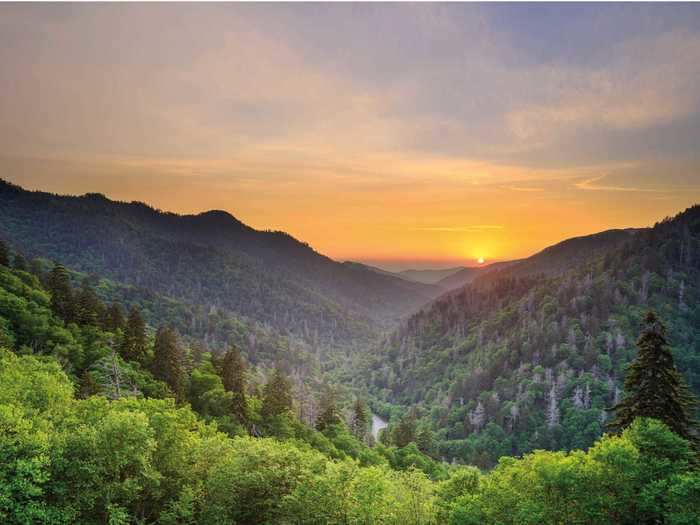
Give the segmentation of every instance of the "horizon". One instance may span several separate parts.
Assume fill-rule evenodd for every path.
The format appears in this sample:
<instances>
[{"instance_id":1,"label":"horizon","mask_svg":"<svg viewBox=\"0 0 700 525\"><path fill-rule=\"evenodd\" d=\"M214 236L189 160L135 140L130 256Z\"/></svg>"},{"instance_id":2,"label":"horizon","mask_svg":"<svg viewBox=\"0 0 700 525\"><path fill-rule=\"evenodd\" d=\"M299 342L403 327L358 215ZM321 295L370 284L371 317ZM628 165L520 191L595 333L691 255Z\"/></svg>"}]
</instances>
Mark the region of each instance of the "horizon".
<instances>
[{"instance_id":1,"label":"horizon","mask_svg":"<svg viewBox=\"0 0 700 525\"><path fill-rule=\"evenodd\" d=\"M14 81L0 86L0 169L6 178L24 187L62 194L98 192L117 200L137 200L181 214L223 209L252 227L285 231L338 261L382 262L394 268L442 267L523 258L564 239L614 228L643 227L700 201L700 159L696 137L700 135L700 10L690 5L440 5L220 5L26 5L0 4L0 23L6 44L0 51L0 62Z\"/></svg>"},{"instance_id":2,"label":"horizon","mask_svg":"<svg viewBox=\"0 0 700 525\"><path fill-rule=\"evenodd\" d=\"M297 241L308 244L315 251L340 263L351 262L372 266L385 271L395 273L406 271L439 270L486 267L492 264L515 261L528 258L551 246L572 238L597 234L613 229L630 229L650 227L666 218L675 216L689 208L700 203L693 203L684 209L680 209L671 214L659 217L649 224L633 226L624 226L620 228L607 228L603 230L593 231L556 240L552 243L538 248L532 252L519 257L492 259L483 259L482 263L477 259L462 258L446 259L439 259L427 257L421 258L394 258L384 259L362 258L336 258L320 250L302 238L292 235ZM23 186L11 180L0 177L0 181L4 181L18 186L23 190L50 193L67 197L83 197L89 194L100 194L112 202L131 203L142 203L161 213L172 213L180 215L198 215L215 211L224 211L240 222L259 231L279 231L290 234L290 232L263 227L253 227L231 210L205 209L189 212L183 212L161 208L150 202L137 199L118 199L102 192L64 193L53 192L42 188L34 188Z\"/></svg>"}]
</instances>

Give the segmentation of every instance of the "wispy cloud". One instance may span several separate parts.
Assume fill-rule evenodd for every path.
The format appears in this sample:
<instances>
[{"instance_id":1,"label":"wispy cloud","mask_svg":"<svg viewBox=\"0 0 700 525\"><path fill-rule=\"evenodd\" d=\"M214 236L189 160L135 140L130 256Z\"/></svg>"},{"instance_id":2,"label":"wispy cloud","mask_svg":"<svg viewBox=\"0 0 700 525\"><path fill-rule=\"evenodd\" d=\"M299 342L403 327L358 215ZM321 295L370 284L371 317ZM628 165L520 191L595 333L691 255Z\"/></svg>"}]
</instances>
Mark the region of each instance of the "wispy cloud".
<instances>
[{"instance_id":1,"label":"wispy cloud","mask_svg":"<svg viewBox=\"0 0 700 525\"><path fill-rule=\"evenodd\" d=\"M468 232L490 230L501 230L505 228L501 225L491 225L485 224L483 225L457 226L426 227L415 228L416 231L447 232Z\"/></svg>"},{"instance_id":2,"label":"wispy cloud","mask_svg":"<svg viewBox=\"0 0 700 525\"><path fill-rule=\"evenodd\" d=\"M511 186L507 186L503 188L505 189L518 192L540 192L545 191L545 189L541 187L533 187Z\"/></svg>"},{"instance_id":3,"label":"wispy cloud","mask_svg":"<svg viewBox=\"0 0 700 525\"><path fill-rule=\"evenodd\" d=\"M639 192L664 193L668 191L663 189L644 188L628 186L622 186L603 184L599 184L599 182L605 179L608 175L602 175L574 183L574 185L577 189L589 191L599 191L622 192Z\"/></svg>"}]
</instances>

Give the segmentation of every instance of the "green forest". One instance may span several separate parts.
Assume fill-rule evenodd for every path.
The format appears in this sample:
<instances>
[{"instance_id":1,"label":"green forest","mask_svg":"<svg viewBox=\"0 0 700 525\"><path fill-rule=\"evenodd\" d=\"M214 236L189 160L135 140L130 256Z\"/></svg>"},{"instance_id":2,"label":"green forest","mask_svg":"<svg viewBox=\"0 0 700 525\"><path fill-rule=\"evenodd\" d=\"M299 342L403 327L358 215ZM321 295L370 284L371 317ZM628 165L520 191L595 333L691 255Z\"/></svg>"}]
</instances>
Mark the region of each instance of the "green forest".
<instances>
[{"instance_id":1,"label":"green forest","mask_svg":"<svg viewBox=\"0 0 700 525\"><path fill-rule=\"evenodd\" d=\"M284 524L418 524L696 523L700 512L700 479L690 409L691 396L669 396L656 419L633 416L616 433L603 436L586 451L559 452L537 451L519 458L503 456L492 469L441 462L430 428L416 428L415 417L405 416L375 444L368 433L369 412L361 397L343 411L331 386L324 386L313 426L300 421L290 382L282 366L267 370L253 370L235 345L219 356L206 352L198 344L186 344L172 328L147 326L138 309L101 301L86 279L78 287L72 283L71 272L58 263L47 269L40 261L31 263L2 243L0 255L0 518L7 524L61 523ZM687 417L685 434L662 423L664 410L676 403ZM669 373L683 385L667 349Z\"/></svg>"},{"instance_id":2,"label":"green forest","mask_svg":"<svg viewBox=\"0 0 700 525\"><path fill-rule=\"evenodd\" d=\"M695 206L650 228L624 234L597 234L565 248L571 254L564 258L551 248L524 262L484 276L465 287L446 294L411 317L383 340L375 354L364 356L363 366L372 391L385 415L394 414L396 422L409 406L422 424L433 430L440 456L490 469L504 455L518 456L537 449L558 450L588 449L603 434L609 415L605 409L617 403L624 394L624 379L628 365L637 354L636 342L646 311L655 310L668 328L669 343L677 365L694 394L700 394L700 207ZM546 272L543 267L560 258L566 262L564 271Z\"/></svg>"},{"instance_id":3,"label":"green forest","mask_svg":"<svg viewBox=\"0 0 700 525\"><path fill-rule=\"evenodd\" d=\"M696 207L648 229L612 231L562 242L530 258L499 266L419 307L434 291L403 285L398 278L332 262L287 236L257 232L222 215L174 216L137 203L115 203L100 196L66 197L26 191L4 184L0 249L0 522L12 524L416 524L697 524L700 513L700 472L698 468L697 394L700 390L700 208ZM235 274L191 258L174 265L180 254L207 254L214 250ZM264 269L269 286L257 286L260 275L237 265L241 257ZM372 286L385 306L370 308L375 300L347 290ZM82 234L78 225L89 213L100 224ZM415 314L391 320L386 310L411 311ZM376 433L372 421L381 415L389 425ZM310 301L294 302L301 282ZM311 286L316 271L327 275ZM396 300L397 287L410 297Z\"/></svg>"}]
</instances>

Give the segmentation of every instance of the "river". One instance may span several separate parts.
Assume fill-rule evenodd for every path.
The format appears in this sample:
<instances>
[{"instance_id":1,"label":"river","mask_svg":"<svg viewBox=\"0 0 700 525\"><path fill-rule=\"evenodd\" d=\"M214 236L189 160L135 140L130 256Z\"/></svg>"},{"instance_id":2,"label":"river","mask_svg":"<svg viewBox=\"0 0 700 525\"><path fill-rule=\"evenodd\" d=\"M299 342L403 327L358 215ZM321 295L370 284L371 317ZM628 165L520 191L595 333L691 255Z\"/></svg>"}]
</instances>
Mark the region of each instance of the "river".
<instances>
[{"instance_id":1,"label":"river","mask_svg":"<svg viewBox=\"0 0 700 525\"><path fill-rule=\"evenodd\" d=\"M379 433L383 428L387 427L387 422L377 415L372 412L372 416L371 433L375 440L377 440Z\"/></svg>"}]
</instances>

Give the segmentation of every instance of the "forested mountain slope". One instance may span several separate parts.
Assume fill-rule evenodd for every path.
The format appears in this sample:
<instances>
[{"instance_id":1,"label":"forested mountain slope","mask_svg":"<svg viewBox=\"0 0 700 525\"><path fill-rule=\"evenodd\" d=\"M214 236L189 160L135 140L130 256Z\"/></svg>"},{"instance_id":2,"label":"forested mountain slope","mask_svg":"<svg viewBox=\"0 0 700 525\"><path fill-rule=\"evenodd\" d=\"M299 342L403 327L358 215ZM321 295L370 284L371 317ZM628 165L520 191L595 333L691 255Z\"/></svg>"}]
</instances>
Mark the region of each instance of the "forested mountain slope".
<instances>
[{"instance_id":1,"label":"forested mountain slope","mask_svg":"<svg viewBox=\"0 0 700 525\"><path fill-rule=\"evenodd\" d=\"M451 275L444 277L435 284L446 290L452 290L463 286L473 281L478 277L496 271L501 270L518 263L520 261L505 261L488 264L478 267L467 267L460 270Z\"/></svg>"},{"instance_id":2,"label":"forested mountain slope","mask_svg":"<svg viewBox=\"0 0 700 525\"><path fill-rule=\"evenodd\" d=\"M423 428L414 442L397 445L374 443L368 436L368 415L360 398L349 413L323 393L316 416L309 421L304 394L278 369L261 374L233 346L219 359L194 345L186 347L172 330L160 326L154 338L147 334L134 306L125 320L118 303L101 303L87 278L74 288L68 271L58 263L47 270L0 245L0 502L0 523L11 525L32 523L71 524L221 524L340 525L374 523L401 525L535 523L557 525L563 522L684 525L698 522L700 483L691 445L658 420L636 418L621 436L605 436L587 453L535 453L520 460L505 457L492 472L437 462L430 432ZM403 425L410 435L416 429Z\"/></svg>"},{"instance_id":3,"label":"forested mountain slope","mask_svg":"<svg viewBox=\"0 0 700 525\"><path fill-rule=\"evenodd\" d=\"M419 412L436 427L444 456L462 458L487 467L501 455L518 454L537 448L564 449L589 446L601 433L606 416L604 409L619 399L625 366L635 355L634 345L643 313L652 308L666 324L677 363L693 390L700 393L700 207L696 206L651 228L638 231L612 231L596 236L565 242L506 270L483 276L464 288L444 296L406 321L382 346L371 367L371 385L376 395L389 403L420 407ZM519 274L527 266L538 270ZM577 262L576 252L583 251Z\"/></svg>"},{"instance_id":4,"label":"forested mountain slope","mask_svg":"<svg viewBox=\"0 0 700 525\"><path fill-rule=\"evenodd\" d=\"M417 309L439 293L436 288L377 273L356 265L341 264L321 255L285 233L253 230L225 212L215 211L189 216L161 212L141 203L114 202L97 193L74 197L27 191L0 180L0 236L28 255L60 260L78 271L97 274L199 306L208 314L225 309L311 340L364 339L383 323L390 322Z\"/></svg>"},{"instance_id":5,"label":"forested mountain slope","mask_svg":"<svg viewBox=\"0 0 700 525\"><path fill-rule=\"evenodd\" d=\"M605 253L628 240L637 230L633 229L613 229L593 234L567 239L545 249L528 258L522 260L492 265L494 271L476 277L492 280L496 280L506 277L519 277L539 275L547 275L551 276L563 273L585 261Z\"/></svg>"}]
</instances>

